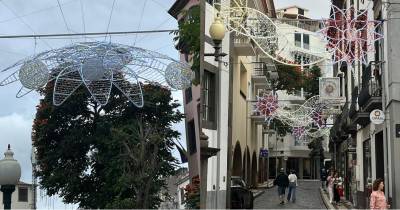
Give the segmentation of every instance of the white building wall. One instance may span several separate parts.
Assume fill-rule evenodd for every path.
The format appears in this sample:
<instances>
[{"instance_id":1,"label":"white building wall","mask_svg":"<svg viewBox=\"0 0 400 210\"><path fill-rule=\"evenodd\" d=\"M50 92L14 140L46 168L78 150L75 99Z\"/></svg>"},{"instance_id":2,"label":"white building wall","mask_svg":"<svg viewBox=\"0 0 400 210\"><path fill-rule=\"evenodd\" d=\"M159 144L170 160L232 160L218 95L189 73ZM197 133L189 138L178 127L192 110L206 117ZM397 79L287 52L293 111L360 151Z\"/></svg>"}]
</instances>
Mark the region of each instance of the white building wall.
<instances>
[{"instance_id":1,"label":"white building wall","mask_svg":"<svg viewBox=\"0 0 400 210\"><path fill-rule=\"evenodd\" d=\"M216 120L217 124L217 130L202 129L205 134L209 137L209 147L218 148L220 149L217 155L210 158L208 160L207 183L207 208L225 208L226 202L226 186L227 178L226 178L228 166L227 167L228 149L228 111L229 69L229 65L225 65L221 62L220 66L220 70L216 75L218 87L217 116ZM213 7L209 4L206 3L205 14L205 32L206 36L210 37L208 29L214 20L216 14ZM230 40L227 32L222 42L222 52L228 53ZM205 57L204 60L218 68L218 62L214 61L214 57ZM205 42L205 52L208 53L214 52L213 46ZM226 57L221 59L226 62L229 58ZM208 199L212 197L214 199Z\"/></svg>"},{"instance_id":2,"label":"white building wall","mask_svg":"<svg viewBox=\"0 0 400 210\"><path fill-rule=\"evenodd\" d=\"M184 189L185 189L186 185L190 184L190 180L188 178L187 180L179 184L178 183L177 189L177 193L178 209L185 209L185 204L182 202L185 200L181 198L184 198L184 192L185 194ZM182 188L183 190L181 190Z\"/></svg>"},{"instance_id":3,"label":"white building wall","mask_svg":"<svg viewBox=\"0 0 400 210\"><path fill-rule=\"evenodd\" d=\"M11 208L14 209L33 209L34 205L34 198L32 189L32 185L18 185L15 187L15 191L12 194ZM28 202L20 202L18 196L18 189L19 187L28 188ZM4 209L3 200L3 194L0 190L0 209Z\"/></svg>"}]
</instances>

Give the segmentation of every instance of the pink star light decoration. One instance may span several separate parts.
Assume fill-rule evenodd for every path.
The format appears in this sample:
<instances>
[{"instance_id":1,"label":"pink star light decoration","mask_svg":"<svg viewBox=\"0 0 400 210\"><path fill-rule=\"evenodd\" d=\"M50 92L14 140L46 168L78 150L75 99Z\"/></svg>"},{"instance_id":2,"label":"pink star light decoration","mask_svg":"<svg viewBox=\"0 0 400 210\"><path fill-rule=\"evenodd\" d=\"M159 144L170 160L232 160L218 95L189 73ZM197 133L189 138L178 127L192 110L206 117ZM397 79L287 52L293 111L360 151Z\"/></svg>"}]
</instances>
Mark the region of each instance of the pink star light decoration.
<instances>
[{"instance_id":1,"label":"pink star light decoration","mask_svg":"<svg viewBox=\"0 0 400 210\"><path fill-rule=\"evenodd\" d=\"M269 122L272 119L275 112L278 108L278 95L271 92L272 93L264 93L262 97L257 97L256 107L256 111L266 118L264 120Z\"/></svg>"},{"instance_id":2,"label":"pink star light decoration","mask_svg":"<svg viewBox=\"0 0 400 210\"><path fill-rule=\"evenodd\" d=\"M301 139L304 135L306 130L304 126L299 126L297 127L293 127L292 130L292 135L298 139Z\"/></svg>"},{"instance_id":3,"label":"pink star light decoration","mask_svg":"<svg viewBox=\"0 0 400 210\"><path fill-rule=\"evenodd\" d=\"M374 43L383 38L383 35L377 32L378 27L382 24L382 21L368 20L368 15L367 10L364 11L360 10L356 10L353 6L345 10L343 10L333 5L331 6L332 12L331 17L323 21L324 26L320 32L328 40L327 49L333 53L333 63L344 62L348 64L352 64L356 61L360 61L365 64L367 64L366 56L368 52L374 52Z\"/></svg>"}]
</instances>

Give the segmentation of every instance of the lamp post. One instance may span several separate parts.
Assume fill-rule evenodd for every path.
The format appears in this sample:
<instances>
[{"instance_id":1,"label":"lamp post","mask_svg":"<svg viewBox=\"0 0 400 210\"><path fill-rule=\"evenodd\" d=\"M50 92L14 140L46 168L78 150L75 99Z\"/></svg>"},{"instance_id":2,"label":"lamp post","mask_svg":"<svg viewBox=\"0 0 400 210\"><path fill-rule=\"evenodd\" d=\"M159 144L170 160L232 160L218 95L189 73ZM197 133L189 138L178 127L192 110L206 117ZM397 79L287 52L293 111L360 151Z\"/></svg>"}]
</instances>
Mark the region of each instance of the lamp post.
<instances>
[{"instance_id":1,"label":"lamp post","mask_svg":"<svg viewBox=\"0 0 400 210\"><path fill-rule=\"evenodd\" d=\"M215 49L214 53L205 53L204 56L213 56L215 57L215 61L218 61L220 64L220 58L225 56L228 54L224 53L221 53L221 44L223 39L225 35L225 26L220 18L217 16L214 20L209 29L209 32L212 39L214 43L214 49Z\"/></svg>"},{"instance_id":2,"label":"lamp post","mask_svg":"<svg viewBox=\"0 0 400 210\"><path fill-rule=\"evenodd\" d=\"M225 35L225 24L224 26L222 19L217 16L214 20L209 29L209 33L214 43L214 53L204 53L204 56L213 56L218 63L218 71L221 71L222 66L221 65L221 60L220 58L225 56L228 54L224 53L221 53L221 44L223 39ZM218 152L217 155L217 177L215 189L216 190L215 197L215 208L220 208L218 205L219 196L220 182L220 152ZM221 121L220 108L218 104L217 109L218 122L217 124L218 128L217 128L220 133L221 131ZM217 149L221 149L221 138L219 134L217 137ZM228 184L226 185L230 186L230 177L228 173L227 179L226 179ZM228 190L227 188L227 192L228 194ZM229 193L228 196L229 198Z\"/></svg>"},{"instance_id":3,"label":"lamp post","mask_svg":"<svg viewBox=\"0 0 400 210\"><path fill-rule=\"evenodd\" d=\"M0 180L1 190L3 193L3 199L4 209L11 209L11 198L12 194L15 190L15 186L18 182L21 176L21 168L19 163L13 157L14 153L11 150L10 145L8 145L8 149L7 150L4 154L5 155L4 159L0 160Z\"/></svg>"}]
</instances>

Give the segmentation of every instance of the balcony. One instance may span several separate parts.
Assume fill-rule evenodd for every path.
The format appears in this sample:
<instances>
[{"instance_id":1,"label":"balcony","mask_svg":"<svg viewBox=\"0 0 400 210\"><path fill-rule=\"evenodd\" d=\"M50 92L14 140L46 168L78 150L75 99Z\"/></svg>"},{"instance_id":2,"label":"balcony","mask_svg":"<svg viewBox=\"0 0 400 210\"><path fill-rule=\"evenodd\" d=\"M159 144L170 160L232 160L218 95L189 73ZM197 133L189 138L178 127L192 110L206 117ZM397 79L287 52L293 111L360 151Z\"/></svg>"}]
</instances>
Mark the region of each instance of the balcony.
<instances>
[{"instance_id":1,"label":"balcony","mask_svg":"<svg viewBox=\"0 0 400 210\"><path fill-rule=\"evenodd\" d=\"M369 112L375 109L381 109L382 107L382 90L378 82L374 78L370 78L369 81L365 82L368 83L361 89L360 94L358 99L358 103L359 105L364 111Z\"/></svg>"},{"instance_id":2,"label":"balcony","mask_svg":"<svg viewBox=\"0 0 400 210\"><path fill-rule=\"evenodd\" d=\"M350 129L350 133L353 135L355 134L357 130L356 128L357 124L364 126L368 124L370 120L369 119L369 113L362 110L361 109L357 110L357 99L359 96L359 91L358 87L355 87L352 92L352 98L350 107L349 112L349 116L352 125Z\"/></svg>"},{"instance_id":3,"label":"balcony","mask_svg":"<svg viewBox=\"0 0 400 210\"><path fill-rule=\"evenodd\" d=\"M261 124L265 122L265 117L262 115L257 111L256 110L256 105L257 101L255 100L250 100L252 101L248 101L249 108L250 118L256 122L256 123L260 123Z\"/></svg>"},{"instance_id":4,"label":"balcony","mask_svg":"<svg viewBox=\"0 0 400 210\"><path fill-rule=\"evenodd\" d=\"M371 64L367 67L363 69L362 82L362 86L358 99L358 103L360 107L364 112L368 112L368 113L375 109L381 109L382 107L382 90L380 82L381 81L378 74L374 73L377 77L371 77L371 71L372 67L375 67L374 71L378 70L376 66Z\"/></svg>"},{"instance_id":5,"label":"balcony","mask_svg":"<svg viewBox=\"0 0 400 210\"><path fill-rule=\"evenodd\" d=\"M281 18L277 19L273 19L277 25L283 25L283 24L292 26L298 28L304 29L305 30L314 32L318 31L322 29L322 25L319 20L303 19L304 20L300 19L284 18Z\"/></svg>"},{"instance_id":6,"label":"balcony","mask_svg":"<svg viewBox=\"0 0 400 210\"><path fill-rule=\"evenodd\" d=\"M235 51L238 56L250 56L255 55L254 43L253 42L251 39L251 38L236 34L234 37L234 47Z\"/></svg>"},{"instance_id":7,"label":"balcony","mask_svg":"<svg viewBox=\"0 0 400 210\"><path fill-rule=\"evenodd\" d=\"M267 83L267 79L268 69L267 65L263 62L256 62L254 63L253 64L253 69L251 77L254 85L255 84L260 83L260 85L264 85L264 87Z\"/></svg>"},{"instance_id":8,"label":"balcony","mask_svg":"<svg viewBox=\"0 0 400 210\"><path fill-rule=\"evenodd\" d=\"M351 103L346 103L343 108L343 110L341 116L340 122L341 126L341 129L346 137L346 139L348 135L346 134L350 134L354 135L355 134L357 130L356 128L356 124L353 124L350 118L350 111Z\"/></svg>"}]
</instances>

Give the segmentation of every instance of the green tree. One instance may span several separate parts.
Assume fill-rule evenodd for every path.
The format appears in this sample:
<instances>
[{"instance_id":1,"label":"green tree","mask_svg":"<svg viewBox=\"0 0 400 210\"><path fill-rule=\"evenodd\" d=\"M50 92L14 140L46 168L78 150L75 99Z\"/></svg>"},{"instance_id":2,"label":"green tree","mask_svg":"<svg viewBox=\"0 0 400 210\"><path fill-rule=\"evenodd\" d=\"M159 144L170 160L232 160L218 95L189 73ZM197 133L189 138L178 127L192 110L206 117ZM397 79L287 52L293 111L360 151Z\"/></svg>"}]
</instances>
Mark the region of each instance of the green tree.
<instances>
[{"instance_id":1,"label":"green tree","mask_svg":"<svg viewBox=\"0 0 400 210\"><path fill-rule=\"evenodd\" d=\"M303 75L300 68L299 67L287 65L277 64L277 69L279 77L275 84L274 85L276 90L286 90L288 94L293 94L296 90L300 90L303 86Z\"/></svg>"},{"instance_id":2,"label":"green tree","mask_svg":"<svg viewBox=\"0 0 400 210\"><path fill-rule=\"evenodd\" d=\"M319 95L319 79L322 75L321 70L318 66L312 66L307 72L305 77L304 78L304 91L308 93L306 96L306 99L313 97L311 96Z\"/></svg>"},{"instance_id":3,"label":"green tree","mask_svg":"<svg viewBox=\"0 0 400 210\"><path fill-rule=\"evenodd\" d=\"M171 128L172 124L181 121L183 116L176 108L180 105L172 101L170 90L155 84L148 84L143 86L143 92L145 103L144 107L139 109L132 104L114 87L109 102L106 106L99 106L90 96L85 88L80 88L63 104L57 107L52 105L52 83L41 91L44 96L37 108L32 134L33 145L36 149L38 165L35 173L39 180L41 186L49 196L57 194L67 203L75 203L84 208L155 208L160 204L159 194L161 189L165 187L167 177L175 173L176 160L171 155L173 140L178 138L180 134Z\"/></svg>"},{"instance_id":4,"label":"green tree","mask_svg":"<svg viewBox=\"0 0 400 210\"><path fill-rule=\"evenodd\" d=\"M178 26L178 30L173 32L175 36L173 40L177 42L176 48L182 53L190 55L190 61L192 64L192 69L195 73L196 76L194 82L192 83L199 84L200 78L200 5L195 5L189 9L182 12L183 17L179 22Z\"/></svg>"}]
</instances>

